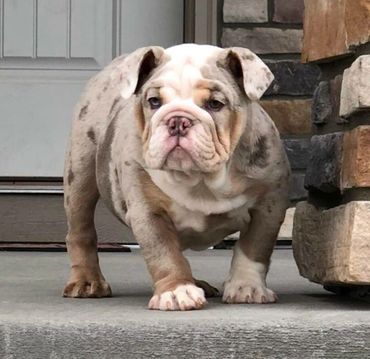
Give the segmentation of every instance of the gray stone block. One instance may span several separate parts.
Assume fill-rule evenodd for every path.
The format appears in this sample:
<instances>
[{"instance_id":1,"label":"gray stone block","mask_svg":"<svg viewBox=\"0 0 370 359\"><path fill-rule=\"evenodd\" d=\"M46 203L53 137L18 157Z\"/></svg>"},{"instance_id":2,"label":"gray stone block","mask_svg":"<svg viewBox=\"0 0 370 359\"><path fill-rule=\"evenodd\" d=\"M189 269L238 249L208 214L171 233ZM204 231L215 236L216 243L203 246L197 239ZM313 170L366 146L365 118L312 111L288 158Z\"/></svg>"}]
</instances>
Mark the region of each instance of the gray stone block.
<instances>
[{"instance_id":1,"label":"gray stone block","mask_svg":"<svg viewBox=\"0 0 370 359\"><path fill-rule=\"evenodd\" d=\"M223 47L239 46L248 48L252 51L258 54L277 53L300 53L302 48L302 39L303 31L299 29L288 29L266 28L252 28L254 29L238 28L234 29L230 28L224 28L222 34L221 43Z\"/></svg>"},{"instance_id":2,"label":"gray stone block","mask_svg":"<svg viewBox=\"0 0 370 359\"><path fill-rule=\"evenodd\" d=\"M306 169L308 161L310 154L310 138L302 138L300 139L284 139L283 141L286 152L292 169Z\"/></svg>"},{"instance_id":3,"label":"gray stone block","mask_svg":"<svg viewBox=\"0 0 370 359\"><path fill-rule=\"evenodd\" d=\"M332 193L338 191L340 187L340 177L342 161L343 133L337 133L322 135L316 135L311 138L311 153L306 173L305 186L308 189L314 189L328 193Z\"/></svg>"},{"instance_id":4,"label":"gray stone block","mask_svg":"<svg viewBox=\"0 0 370 359\"><path fill-rule=\"evenodd\" d=\"M320 69L317 65L309 64L302 64L296 61L278 61L276 62L266 61L266 63L275 76L274 80L265 94L270 95L274 94L281 95L312 95L319 82L321 75Z\"/></svg>"},{"instance_id":5,"label":"gray stone block","mask_svg":"<svg viewBox=\"0 0 370 359\"><path fill-rule=\"evenodd\" d=\"M344 130L343 126L349 122L339 116L340 99L342 79L342 75L337 75L333 80L320 82L314 93L311 118L314 125L315 133L343 131Z\"/></svg>"},{"instance_id":6,"label":"gray stone block","mask_svg":"<svg viewBox=\"0 0 370 359\"><path fill-rule=\"evenodd\" d=\"M304 186L305 177L305 173L293 173L291 176L290 186L289 197L291 201L295 201L302 200L307 198L308 194Z\"/></svg>"},{"instance_id":7,"label":"gray stone block","mask_svg":"<svg viewBox=\"0 0 370 359\"><path fill-rule=\"evenodd\" d=\"M332 108L330 96L330 86L328 81L321 81L313 94L312 117L312 122L316 125L320 125L324 124L328 122L332 113Z\"/></svg>"},{"instance_id":8,"label":"gray stone block","mask_svg":"<svg viewBox=\"0 0 370 359\"><path fill-rule=\"evenodd\" d=\"M268 22L268 13L267 0L224 0L223 12L224 22L228 23L232 23L247 22L253 23Z\"/></svg>"}]
</instances>

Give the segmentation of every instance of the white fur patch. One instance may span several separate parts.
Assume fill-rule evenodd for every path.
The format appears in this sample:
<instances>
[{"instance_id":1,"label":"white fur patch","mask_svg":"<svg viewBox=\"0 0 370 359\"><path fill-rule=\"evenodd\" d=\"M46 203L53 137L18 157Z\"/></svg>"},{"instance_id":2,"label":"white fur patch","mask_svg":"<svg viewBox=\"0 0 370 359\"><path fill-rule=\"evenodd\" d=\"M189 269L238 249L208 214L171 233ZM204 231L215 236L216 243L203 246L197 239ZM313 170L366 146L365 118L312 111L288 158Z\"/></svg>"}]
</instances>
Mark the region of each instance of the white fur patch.
<instances>
[{"instance_id":1,"label":"white fur patch","mask_svg":"<svg viewBox=\"0 0 370 359\"><path fill-rule=\"evenodd\" d=\"M150 300L148 305L149 309L154 309L167 311L200 309L207 303L203 289L200 288L192 284L187 284L185 285L180 285L173 291L168 291L163 293L159 295L154 295Z\"/></svg>"},{"instance_id":2,"label":"white fur patch","mask_svg":"<svg viewBox=\"0 0 370 359\"><path fill-rule=\"evenodd\" d=\"M185 64L190 64L194 66L199 68L206 63L209 57L214 56L223 51L224 50L216 46L208 45L184 44L173 46L165 50L166 54L171 55L171 60L182 66Z\"/></svg>"},{"instance_id":3,"label":"white fur patch","mask_svg":"<svg viewBox=\"0 0 370 359\"><path fill-rule=\"evenodd\" d=\"M184 207L189 211L200 212L206 215L229 212L235 209L250 203L250 206L255 203L255 198L251 199L244 194L240 194L233 197L223 198L221 193L219 197L216 192L214 196L202 197L196 197L191 194L192 187L193 187L197 184L193 181L197 178L193 178L192 185L188 187L180 178L179 180L174 176L171 175L171 173L159 170L148 170L149 173L154 183L166 194L178 204ZM199 182L202 178L200 176L198 180Z\"/></svg>"},{"instance_id":4,"label":"white fur patch","mask_svg":"<svg viewBox=\"0 0 370 359\"><path fill-rule=\"evenodd\" d=\"M275 302L277 298L275 293L271 290L267 288L265 280L267 268L264 264L251 260L244 254L239 245L239 243L237 243L234 248L234 254L228 279L225 281L224 288L223 301L227 303L268 303Z\"/></svg>"}]
</instances>

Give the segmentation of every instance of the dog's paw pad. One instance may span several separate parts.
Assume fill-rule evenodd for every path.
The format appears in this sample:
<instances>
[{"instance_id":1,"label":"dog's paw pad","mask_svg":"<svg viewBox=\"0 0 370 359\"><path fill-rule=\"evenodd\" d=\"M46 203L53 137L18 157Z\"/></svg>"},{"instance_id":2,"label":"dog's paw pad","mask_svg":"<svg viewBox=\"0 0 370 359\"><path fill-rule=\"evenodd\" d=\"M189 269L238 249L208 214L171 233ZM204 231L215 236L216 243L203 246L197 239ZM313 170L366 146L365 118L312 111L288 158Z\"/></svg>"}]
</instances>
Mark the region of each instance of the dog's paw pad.
<instances>
[{"instance_id":1,"label":"dog's paw pad","mask_svg":"<svg viewBox=\"0 0 370 359\"><path fill-rule=\"evenodd\" d=\"M152 309L168 311L183 310L189 310L200 309L204 307L207 302L205 298L204 291L196 286L192 284L188 284L184 285L179 285L175 290L171 291L167 291L160 294L154 295L149 302L148 307Z\"/></svg>"},{"instance_id":2,"label":"dog's paw pad","mask_svg":"<svg viewBox=\"0 0 370 359\"><path fill-rule=\"evenodd\" d=\"M273 303L277 301L277 295L273 291L262 285L254 285L235 283L229 282L225 284L224 294L222 298L223 302L230 304L244 303L255 304L255 303L262 304Z\"/></svg>"},{"instance_id":3,"label":"dog's paw pad","mask_svg":"<svg viewBox=\"0 0 370 359\"><path fill-rule=\"evenodd\" d=\"M91 281L81 280L79 281L69 282L64 289L63 294L64 297L79 298L91 298L112 297L112 292L110 286L106 281L102 280L93 280Z\"/></svg>"}]
</instances>

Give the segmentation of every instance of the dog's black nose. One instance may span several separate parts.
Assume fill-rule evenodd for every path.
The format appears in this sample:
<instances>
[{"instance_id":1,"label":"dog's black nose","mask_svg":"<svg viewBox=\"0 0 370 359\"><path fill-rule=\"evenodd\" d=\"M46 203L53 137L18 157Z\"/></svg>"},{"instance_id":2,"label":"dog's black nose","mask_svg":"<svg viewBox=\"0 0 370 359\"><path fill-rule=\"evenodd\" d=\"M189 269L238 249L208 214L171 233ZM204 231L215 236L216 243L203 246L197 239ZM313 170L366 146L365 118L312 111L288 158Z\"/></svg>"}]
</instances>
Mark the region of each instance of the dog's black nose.
<instances>
[{"instance_id":1,"label":"dog's black nose","mask_svg":"<svg viewBox=\"0 0 370 359\"><path fill-rule=\"evenodd\" d=\"M172 136L185 136L189 129L192 125L192 121L189 118L176 116L171 118L170 118L167 124L169 133Z\"/></svg>"}]
</instances>

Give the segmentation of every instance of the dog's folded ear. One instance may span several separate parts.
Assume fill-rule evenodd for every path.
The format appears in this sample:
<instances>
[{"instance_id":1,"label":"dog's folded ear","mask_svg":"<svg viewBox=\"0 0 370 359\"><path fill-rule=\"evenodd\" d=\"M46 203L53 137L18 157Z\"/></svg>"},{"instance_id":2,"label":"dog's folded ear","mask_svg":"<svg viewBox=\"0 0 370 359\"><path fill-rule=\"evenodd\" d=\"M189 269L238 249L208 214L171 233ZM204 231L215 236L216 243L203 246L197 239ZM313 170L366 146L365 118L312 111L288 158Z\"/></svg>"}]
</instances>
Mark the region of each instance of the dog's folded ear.
<instances>
[{"instance_id":1,"label":"dog's folded ear","mask_svg":"<svg viewBox=\"0 0 370 359\"><path fill-rule=\"evenodd\" d=\"M263 94L267 89L274 79L274 75L272 73L259 57L249 50L245 48L235 47L231 48L226 48L223 52L219 60L222 64L222 66L227 68L235 78L239 85L244 91L247 96L250 100L259 100Z\"/></svg>"},{"instance_id":2,"label":"dog's folded ear","mask_svg":"<svg viewBox=\"0 0 370 359\"><path fill-rule=\"evenodd\" d=\"M127 100L132 95L137 93L148 78L154 68L158 66L162 59L164 52L164 48L157 46L150 46L137 49L132 53L127 56L119 67L121 74L122 81L121 96Z\"/></svg>"}]
</instances>

